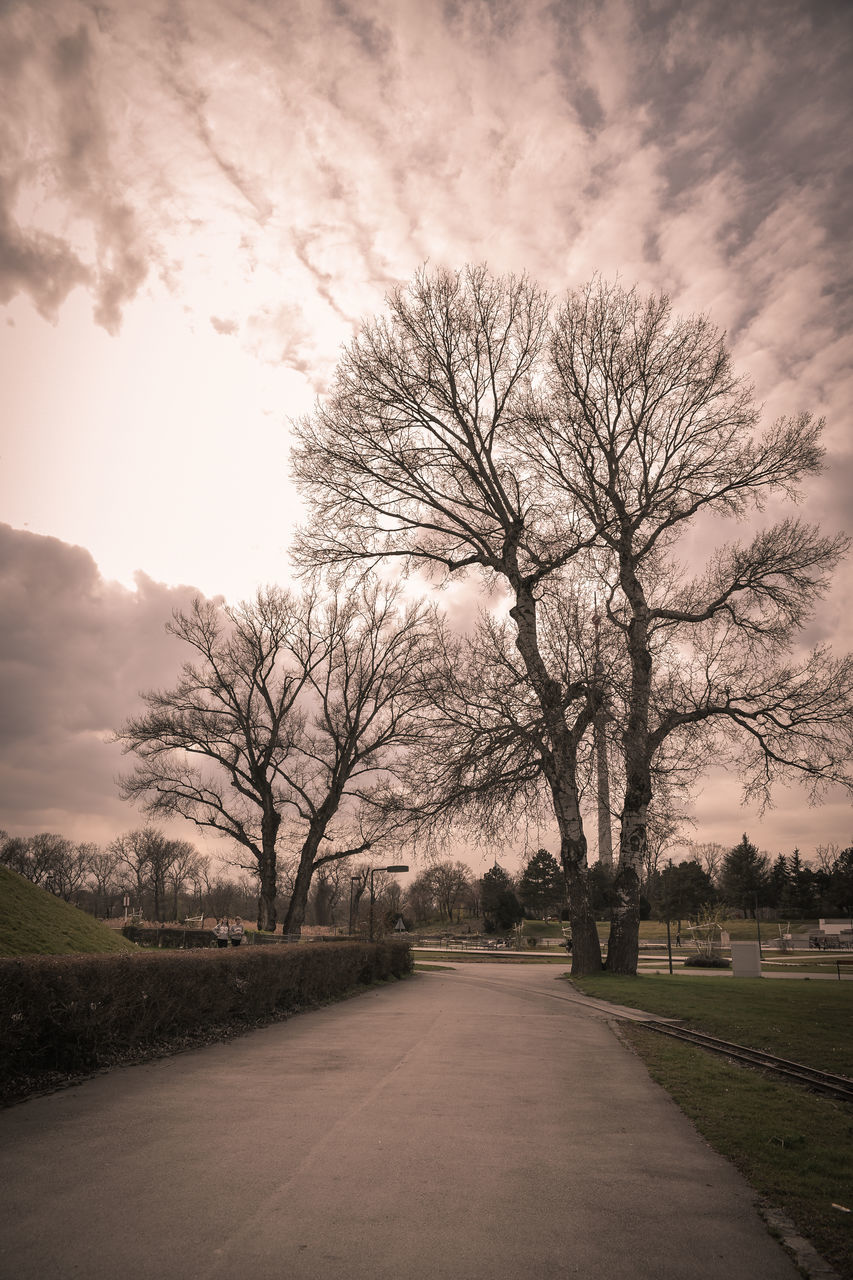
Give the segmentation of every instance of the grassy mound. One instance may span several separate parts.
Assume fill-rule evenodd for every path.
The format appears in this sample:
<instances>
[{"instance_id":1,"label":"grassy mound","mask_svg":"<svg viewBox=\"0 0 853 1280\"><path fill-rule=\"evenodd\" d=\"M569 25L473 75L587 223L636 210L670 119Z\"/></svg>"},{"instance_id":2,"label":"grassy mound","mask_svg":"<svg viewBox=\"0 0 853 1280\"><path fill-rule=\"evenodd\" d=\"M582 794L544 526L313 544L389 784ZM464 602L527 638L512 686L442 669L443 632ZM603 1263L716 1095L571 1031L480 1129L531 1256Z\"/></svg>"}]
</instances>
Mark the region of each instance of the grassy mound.
<instances>
[{"instance_id":1,"label":"grassy mound","mask_svg":"<svg viewBox=\"0 0 853 1280\"><path fill-rule=\"evenodd\" d=\"M58 955L134 951L134 946L117 932L111 931L87 914L49 893L7 868L0 866L0 955L13 956L33 954Z\"/></svg>"}]
</instances>

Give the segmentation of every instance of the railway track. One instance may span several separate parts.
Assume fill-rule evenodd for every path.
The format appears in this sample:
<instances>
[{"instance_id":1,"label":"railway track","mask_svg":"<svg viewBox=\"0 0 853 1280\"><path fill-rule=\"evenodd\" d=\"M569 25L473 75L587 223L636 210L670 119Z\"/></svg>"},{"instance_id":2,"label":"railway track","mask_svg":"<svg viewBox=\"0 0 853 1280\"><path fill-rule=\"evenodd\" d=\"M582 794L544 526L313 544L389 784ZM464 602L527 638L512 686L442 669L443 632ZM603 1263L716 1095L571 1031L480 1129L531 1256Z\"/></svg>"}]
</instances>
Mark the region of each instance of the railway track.
<instances>
[{"instance_id":1,"label":"railway track","mask_svg":"<svg viewBox=\"0 0 853 1280\"><path fill-rule=\"evenodd\" d=\"M703 1048L747 1065L767 1071L795 1081L810 1088L853 1103L853 1081L846 1077L821 1071L763 1052L747 1048L709 1035L672 1024L646 1020L642 1025L659 1033Z\"/></svg>"}]
</instances>

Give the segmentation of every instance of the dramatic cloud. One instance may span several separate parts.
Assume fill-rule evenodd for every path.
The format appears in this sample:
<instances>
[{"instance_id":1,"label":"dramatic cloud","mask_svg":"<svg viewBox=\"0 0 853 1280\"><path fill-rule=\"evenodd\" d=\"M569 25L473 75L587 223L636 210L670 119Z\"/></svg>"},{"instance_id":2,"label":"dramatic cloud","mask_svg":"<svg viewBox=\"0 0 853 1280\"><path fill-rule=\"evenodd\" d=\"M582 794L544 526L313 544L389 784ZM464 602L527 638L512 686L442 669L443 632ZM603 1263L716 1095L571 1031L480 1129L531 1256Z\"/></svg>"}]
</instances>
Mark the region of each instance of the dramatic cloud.
<instances>
[{"instance_id":1,"label":"dramatic cloud","mask_svg":"<svg viewBox=\"0 0 853 1280\"><path fill-rule=\"evenodd\" d=\"M0 706L0 826L14 834L49 828L78 839L104 839L141 822L138 813L118 799L115 777L126 765L119 748L106 740L126 717L140 710L138 691L171 683L183 658L178 642L164 633L173 609L186 607L196 593L191 587L168 588L139 574L135 592L104 580L87 550L0 525Z\"/></svg>"},{"instance_id":2,"label":"dramatic cloud","mask_svg":"<svg viewBox=\"0 0 853 1280\"><path fill-rule=\"evenodd\" d=\"M526 271L557 294L599 272L671 294L677 311L707 311L728 334L737 367L752 378L768 419L806 409L827 418L828 469L804 494L803 514L832 529L853 527L850 204L850 94L853 12L834 0L570 0L293 0L148 0L114 5L68 0L0 2L0 301L10 309L0 356L5 408L0 455L0 508L9 522L87 546L105 575L128 584L139 565L162 583L189 581L235 599L287 574L286 549L300 508L287 477L288 423L328 389L341 345L423 261L454 266L486 259L494 271ZM56 596L70 612L66 627L36 591L30 632L52 627L49 670L85 662L97 617L111 636L140 634L141 620L181 592L141 578L135 592L102 581L87 553L63 548L62 570L79 588ZM107 649L116 680L79 679L78 730L75 791L87 795L85 760L106 777L100 725L122 689L143 685L140 647ZM34 813L39 807L33 707L56 728L50 702L33 679L10 710L25 727L19 754L5 758ZM841 575L805 638L851 647L850 573ZM701 526L685 553L698 562L719 531ZM459 617L470 616L473 598L463 590L452 598ZM72 717L74 680L56 702Z\"/></svg>"}]
</instances>

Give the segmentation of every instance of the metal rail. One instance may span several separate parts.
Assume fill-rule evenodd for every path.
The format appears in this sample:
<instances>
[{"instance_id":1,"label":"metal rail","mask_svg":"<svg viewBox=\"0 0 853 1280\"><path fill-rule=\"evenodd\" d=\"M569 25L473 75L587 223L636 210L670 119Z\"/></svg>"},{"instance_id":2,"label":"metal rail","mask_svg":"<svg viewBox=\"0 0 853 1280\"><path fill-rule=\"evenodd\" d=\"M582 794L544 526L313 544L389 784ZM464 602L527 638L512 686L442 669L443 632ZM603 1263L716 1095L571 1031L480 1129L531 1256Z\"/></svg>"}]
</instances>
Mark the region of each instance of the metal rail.
<instances>
[{"instance_id":1,"label":"metal rail","mask_svg":"<svg viewBox=\"0 0 853 1280\"><path fill-rule=\"evenodd\" d=\"M853 1081L846 1077L821 1071L760 1051L754 1050L696 1031L666 1023L649 1021L641 1024L659 1033L693 1044L756 1068L762 1069L796 1081L818 1091L830 1094L848 1102L853 1102Z\"/></svg>"}]
</instances>

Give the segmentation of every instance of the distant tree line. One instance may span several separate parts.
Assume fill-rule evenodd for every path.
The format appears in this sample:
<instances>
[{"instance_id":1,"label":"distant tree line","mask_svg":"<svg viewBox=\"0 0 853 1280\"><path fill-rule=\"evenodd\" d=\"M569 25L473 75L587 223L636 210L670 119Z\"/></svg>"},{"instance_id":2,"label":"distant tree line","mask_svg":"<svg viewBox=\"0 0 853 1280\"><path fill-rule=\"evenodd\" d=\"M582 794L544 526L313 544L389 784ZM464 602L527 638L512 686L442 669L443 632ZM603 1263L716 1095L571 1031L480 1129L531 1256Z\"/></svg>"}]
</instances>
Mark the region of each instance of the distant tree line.
<instances>
[{"instance_id":1,"label":"distant tree line","mask_svg":"<svg viewBox=\"0 0 853 1280\"><path fill-rule=\"evenodd\" d=\"M718 843L696 843L690 847L690 856L676 863L669 859L646 869L641 888L642 915L681 920L694 916L706 904L723 904L731 913L754 918L758 913L788 919L853 916L853 846L841 850L834 844L819 846L813 859L806 859L796 847L789 855L779 853L774 857L758 849L745 833L737 845L729 849ZM609 889L605 881L601 886L605 899ZM601 880L594 866L591 878Z\"/></svg>"},{"instance_id":2,"label":"distant tree line","mask_svg":"<svg viewBox=\"0 0 853 1280\"><path fill-rule=\"evenodd\" d=\"M150 921L171 922L198 915L225 915L244 914L251 917L257 900L257 888L246 875L238 880L228 879L211 860L185 841L170 839L154 827L148 826L121 835L105 845L74 841L60 834L44 832L24 837L11 837L0 831L0 862L40 887L100 918L113 918L127 913Z\"/></svg>"},{"instance_id":3,"label":"distant tree line","mask_svg":"<svg viewBox=\"0 0 853 1280\"><path fill-rule=\"evenodd\" d=\"M120 835L105 845L74 841L53 832L13 838L0 830L0 862L35 884L102 919L128 914L152 921L173 922L200 915L252 917L258 901L258 877L245 870L235 879L187 842L169 838L152 825ZM660 858L647 863L641 883L642 917L681 921L693 918L707 905L721 905L734 914L794 919L853 916L853 845L842 850L835 844L819 846L810 860L797 850L773 857L761 851L745 836L730 850L717 842L692 843L688 856L677 862ZM558 859L541 847L523 857L519 874L512 874L496 862L480 877L461 860L438 860L425 867L404 889L397 877L373 867L375 926L390 932L402 918L406 930L438 921L450 926L467 921L488 932L504 932L524 918L569 918L566 885ZM367 929L371 863L336 860L320 867L313 877L305 912L305 924L357 931ZM609 916L615 879L597 862L589 868L590 902L600 920ZM300 864L296 855L279 861L277 894L287 902Z\"/></svg>"}]
</instances>

